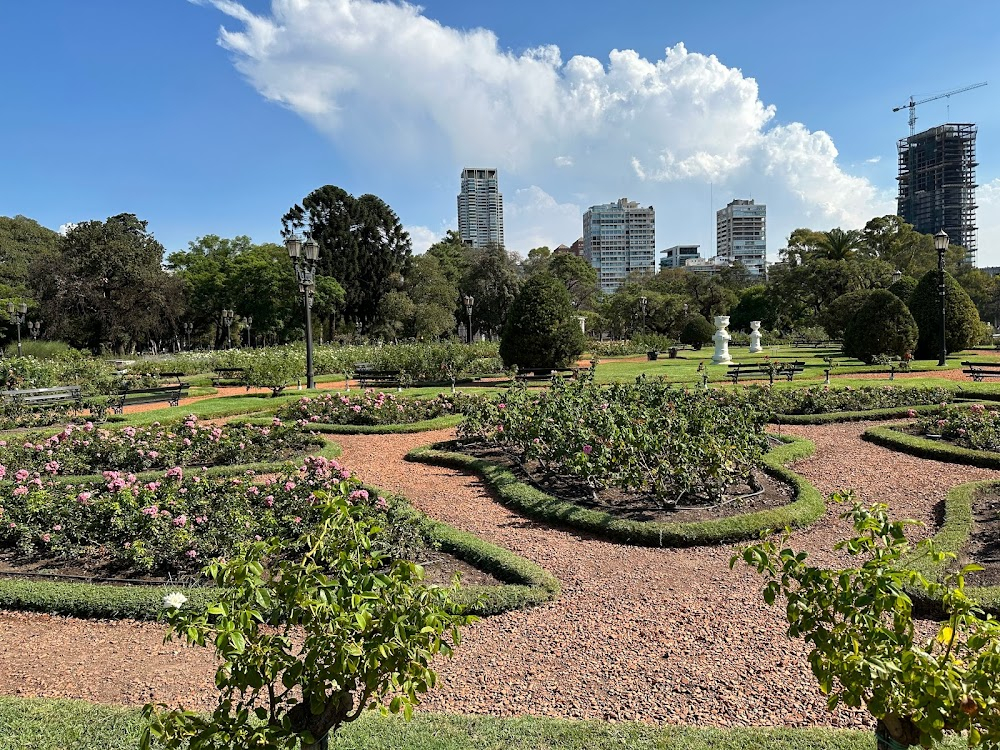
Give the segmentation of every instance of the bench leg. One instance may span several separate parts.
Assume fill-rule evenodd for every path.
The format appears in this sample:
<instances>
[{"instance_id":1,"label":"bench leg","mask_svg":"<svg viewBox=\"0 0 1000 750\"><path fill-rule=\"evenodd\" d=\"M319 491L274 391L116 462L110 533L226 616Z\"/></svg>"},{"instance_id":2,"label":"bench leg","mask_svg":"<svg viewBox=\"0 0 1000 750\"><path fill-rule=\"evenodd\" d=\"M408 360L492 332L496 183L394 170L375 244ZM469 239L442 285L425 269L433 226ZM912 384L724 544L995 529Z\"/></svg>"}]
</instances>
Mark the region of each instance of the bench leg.
<instances>
[{"instance_id":1,"label":"bench leg","mask_svg":"<svg viewBox=\"0 0 1000 750\"><path fill-rule=\"evenodd\" d=\"M179 397L175 397L168 400L168 405L172 407L176 407L179 406Z\"/></svg>"}]
</instances>

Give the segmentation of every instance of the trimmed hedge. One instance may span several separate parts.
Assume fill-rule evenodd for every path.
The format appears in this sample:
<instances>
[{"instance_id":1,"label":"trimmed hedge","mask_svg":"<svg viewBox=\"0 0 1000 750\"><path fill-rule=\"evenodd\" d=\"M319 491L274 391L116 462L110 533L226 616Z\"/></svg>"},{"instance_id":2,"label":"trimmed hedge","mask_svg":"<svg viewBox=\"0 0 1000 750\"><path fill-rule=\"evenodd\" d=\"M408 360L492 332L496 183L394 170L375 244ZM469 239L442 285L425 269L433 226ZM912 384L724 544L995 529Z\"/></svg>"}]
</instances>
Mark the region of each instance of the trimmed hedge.
<instances>
[{"instance_id":1,"label":"trimmed hedge","mask_svg":"<svg viewBox=\"0 0 1000 750\"><path fill-rule=\"evenodd\" d=\"M959 555L967 543L974 527L972 504L978 493L987 489L1000 489L1000 481L988 480L962 484L952 488L945 498L944 521L940 529L932 538L935 548L939 551ZM914 553L901 562L901 567L916 571L933 581L942 581L948 571L949 562L936 563L925 554ZM966 590L967 594L986 610L995 614L1000 613L1000 586L983 587L969 586ZM910 592L919 603L936 607L940 602L930 602Z\"/></svg>"},{"instance_id":2,"label":"trimmed hedge","mask_svg":"<svg viewBox=\"0 0 1000 750\"><path fill-rule=\"evenodd\" d=\"M857 411L834 412L817 414L775 414L771 421L776 424L803 425L819 425L843 422L878 420L901 419L909 417L908 411L912 410L918 413L931 412L940 408L938 404L907 406Z\"/></svg>"},{"instance_id":3,"label":"trimmed hedge","mask_svg":"<svg viewBox=\"0 0 1000 750\"><path fill-rule=\"evenodd\" d=\"M463 419L462 415L456 414L450 414L427 420L412 423L377 425L346 425L318 423L309 423L307 429L318 433L351 435L356 434L405 434L444 429L457 426ZM271 424L271 419L258 419L237 420L237 422L258 425L266 425Z\"/></svg>"},{"instance_id":4,"label":"trimmed hedge","mask_svg":"<svg viewBox=\"0 0 1000 750\"><path fill-rule=\"evenodd\" d=\"M431 519L410 505L404 517L417 525L430 541L439 544L442 550L498 578L505 585L462 587L457 600L466 606L469 614L488 616L540 604L555 599L560 593L560 583L553 575L540 566L505 549L441 522ZM118 619L157 620L163 607L162 599L165 594L180 589L191 600L201 604L212 597L212 589L203 587L183 588L170 583L140 586L122 586L0 578L0 610L27 610L90 619ZM378 493L377 488L368 487L369 491Z\"/></svg>"},{"instance_id":5,"label":"trimmed hedge","mask_svg":"<svg viewBox=\"0 0 1000 750\"><path fill-rule=\"evenodd\" d=\"M901 432L900 430L886 427L873 427L865 431L862 436L864 440L890 449L927 459L945 462L962 464L991 469L1000 469L1000 453L963 448L943 441L934 440Z\"/></svg>"},{"instance_id":6,"label":"trimmed hedge","mask_svg":"<svg viewBox=\"0 0 1000 750\"><path fill-rule=\"evenodd\" d=\"M812 455L815 444L800 438L780 437L785 444L770 451L765 457L765 468L769 474L792 485L796 493L795 501L782 507L711 521L679 523L631 521L555 498L519 480L511 471L493 462L444 449L455 445L451 443L416 448L407 454L407 460L477 472L503 503L524 514L550 523L584 530L615 541L642 546L667 547L695 546L756 538L766 531L790 527L809 526L825 513L825 499L814 486L783 465Z\"/></svg>"}]
</instances>

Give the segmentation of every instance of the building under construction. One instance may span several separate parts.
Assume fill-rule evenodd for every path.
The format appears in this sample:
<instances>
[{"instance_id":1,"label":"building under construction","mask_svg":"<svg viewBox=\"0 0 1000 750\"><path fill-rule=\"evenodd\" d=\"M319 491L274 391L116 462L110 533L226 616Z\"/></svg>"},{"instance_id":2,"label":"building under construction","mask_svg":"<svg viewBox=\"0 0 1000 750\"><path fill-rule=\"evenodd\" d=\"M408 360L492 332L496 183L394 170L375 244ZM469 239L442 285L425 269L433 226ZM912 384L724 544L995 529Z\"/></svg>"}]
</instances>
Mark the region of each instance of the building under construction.
<instances>
[{"instance_id":1,"label":"building under construction","mask_svg":"<svg viewBox=\"0 0 1000 750\"><path fill-rule=\"evenodd\" d=\"M977 238L975 192L975 146L977 127L973 124L945 124L898 141L898 215L913 226L916 231L927 234L934 234L942 229L949 235L950 243L965 247L967 263L974 266L976 262Z\"/></svg>"}]
</instances>

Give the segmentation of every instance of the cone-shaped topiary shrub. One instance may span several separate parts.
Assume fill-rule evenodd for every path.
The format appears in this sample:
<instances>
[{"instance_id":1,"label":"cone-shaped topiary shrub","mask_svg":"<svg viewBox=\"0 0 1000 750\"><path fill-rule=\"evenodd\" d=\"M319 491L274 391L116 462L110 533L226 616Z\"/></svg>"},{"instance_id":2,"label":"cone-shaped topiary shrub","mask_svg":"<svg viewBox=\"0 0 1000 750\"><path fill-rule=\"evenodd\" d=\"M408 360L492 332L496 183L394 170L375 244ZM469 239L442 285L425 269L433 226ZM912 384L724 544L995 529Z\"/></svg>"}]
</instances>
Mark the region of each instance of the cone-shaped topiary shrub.
<instances>
[{"instance_id":1,"label":"cone-shaped topiary shrub","mask_svg":"<svg viewBox=\"0 0 1000 750\"><path fill-rule=\"evenodd\" d=\"M948 352L957 352L970 347L978 341L982 324L976 307L969 295L950 274L945 273L946 347ZM919 329L919 338L916 350L917 358L929 359L937 356L940 348L940 303L938 285L938 272L934 270L926 273L919 281L910 299L909 307Z\"/></svg>"},{"instance_id":2,"label":"cone-shaped topiary shrub","mask_svg":"<svg viewBox=\"0 0 1000 750\"><path fill-rule=\"evenodd\" d=\"M914 277L904 276L887 288L887 289L901 299L905 304L909 305L910 300L918 282Z\"/></svg>"},{"instance_id":3,"label":"cone-shaped topiary shrub","mask_svg":"<svg viewBox=\"0 0 1000 750\"><path fill-rule=\"evenodd\" d=\"M685 324L679 337L680 342L691 345L696 350L701 349L704 344L712 342L712 338L715 332L715 326L701 315L692 315Z\"/></svg>"},{"instance_id":4,"label":"cone-shaped topiary shrub","mask_svg":"<svg viewBox=\"0 0 1000 750\"><path fill-rule=\"evenodd\" d=\"M586 342L566 287L551 274L541 273L528 280L512 303L504 328L499 349L500 355L507 367L564 367L571 364L582 354Z\"/></svg>"},{"instance_id":5,"label":"cone-shaped topiary shrub","mask_svg":"<svg viewBox=\"0 0 1000 750\"><path fill-rule=\"evenodd\" d=\"M898 297L887 290L876 290L869 295L864 303L847 325L844 335L844 354L870 363L877 355L892 355L901 357L916 345L918 333L917 326L908 308Z\"/></svg>"},{"instance_id":6,"label":"cone-shaped topiary shrub","mask_svg":"<svg viewBox=\"0 0 1000 750\"><path fill-rule=\"evenodd\" d=\"M862 307L872 293L872 290L867 289L850 292L839 297L826 307L819 316L819 321L829 337L833 339L842 339L850 321Z\"/></svg>"}]
</instances>

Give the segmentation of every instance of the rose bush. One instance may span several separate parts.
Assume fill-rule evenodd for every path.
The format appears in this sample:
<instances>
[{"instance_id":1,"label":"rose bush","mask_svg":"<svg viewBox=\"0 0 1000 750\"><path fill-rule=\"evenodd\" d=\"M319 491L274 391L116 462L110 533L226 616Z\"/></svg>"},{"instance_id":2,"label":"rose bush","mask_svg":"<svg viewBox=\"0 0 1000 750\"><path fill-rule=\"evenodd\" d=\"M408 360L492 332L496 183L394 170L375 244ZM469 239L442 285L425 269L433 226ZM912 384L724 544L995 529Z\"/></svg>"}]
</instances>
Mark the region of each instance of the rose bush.
<instances>
[{"instance_id":1,"label":"rose bush","mask_svg":"<svg viewBox=\"0 0 1000 750\"><path fill-rule=\"evenodd\" d=\"M259 478L252 470L236 477L210 477L202 471L173 466L155 481L140 481L135 475L106 470L101 484L68 485L22 469L14 473L0 464L0 549L8 549L21 558L58 557L68 560L98 560L121 569L170 574L198 571L206 559L232 554L247 544L274 536L292 540L316 520L316 497L322 493L345 488L345 495L389 532L379 539L390 540L381 553L413 560L413 552L423 547L422 537L410 523L397 520L400 499L376 497L358 485L338 462L314 455L297 467L291 465L275 475Z\"/></svg>"},{"instance_id":2,"label":"rose bush","mask_svg":"<svg viewBox=\"0 0 1000 750\"><path fill-rule=\"evenodd\" d=\"M359 393L335 394L324 394L314 397L306 397L285 406L277 412L279 418L285 420L303 420L307 423L315 423L345 425L368 425L409 424L448 415L461 413L475 401L475 397L459 394L442 394L429 398L399 398L394 395L368 389Z\"/></svg>"},{"instance_id":3,"label":"rose bush","mask_svg":"<svg viewBox=\"0 0 1000 750\"><path fill-rule=\"evenodd\" d=\"M816 386L811 388L771 390L768 397L775 414L819 414L846 411L864 411L876 409L944 403L952 401L955 395L945 388L925 386L912 387L876 386L833 388L826 386Z\"/></svg>"},{"instance_id":4,"label":"rose bush","mask_svg":"<svg viewBox=\"0 0 1000 750\"><path fill-rule=\"evenodd\" d=\"M952 406L943 407L939 412L921 418L917 423L918 432L927 435L939 435L943 438L963 447L978 450L1000 452L1000 414L996 410L988 409L982 404L972 404L968 409L962 409Z\"/></svg>"},{"instance_id":5,"label":"rose bush","mask_svg":"<svg viewBox=\"0 0 1000 750\"><path fill-rule=\"evenodd\" d=\"M730 485L746 482L756 487L753 473L767 448L765 429L768 413L747 391L688 391L640 377L635 385L616 384L606 387L595 385L592 372L569 382L558 381L541 393L517 384L501 395L472 406L459 430L460 437L473 443L499 446L520 462L536 462L543 473L555 477L569 477L595 490L613 486L628 491L653 493L664 505L719 502Z\"/></svg>"},{"instance_id":6,"label":"rose bush","mask_svg":"<svg viewBox=\"0 0 1000 750\"><path fill-rule=\"evenodd\" d=\"M213 466L284 460L299 454L318 444L317 440L276 419L270 427L241 424L220 426L199 424L197 417L190 415L183 422L164 425L156 422L148 426L135 427L129 426L112 430L95 426L90 421L81 426L70 424L58 433L49 437L31 434L0 440L0 463L11 472L20 470L54 476L80 475L109 470L137 472L179 466Z\"/></svg>"}]
</instances>

